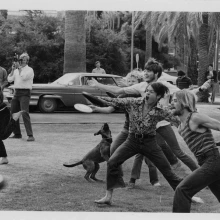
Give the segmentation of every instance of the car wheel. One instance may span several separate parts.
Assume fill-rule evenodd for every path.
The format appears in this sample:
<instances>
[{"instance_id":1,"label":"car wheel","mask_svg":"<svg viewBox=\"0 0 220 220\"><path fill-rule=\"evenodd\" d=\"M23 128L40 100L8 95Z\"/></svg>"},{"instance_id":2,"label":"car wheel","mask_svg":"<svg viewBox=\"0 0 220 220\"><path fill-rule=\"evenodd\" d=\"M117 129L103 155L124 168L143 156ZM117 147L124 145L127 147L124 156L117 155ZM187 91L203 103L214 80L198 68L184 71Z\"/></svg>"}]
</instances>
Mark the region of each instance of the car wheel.
<instances>
[{"instance_id":1,"label":"car wheel","mask_svg":"<svg viewBox=\"0 0 220 220\"><path fill-rule=\"evenodd\" d=\"M57 108L57 101L54 99L45 98L41 98L39 104L39 110L43 113L50 113L54 112Z\"/></svg>"}]
</instances>

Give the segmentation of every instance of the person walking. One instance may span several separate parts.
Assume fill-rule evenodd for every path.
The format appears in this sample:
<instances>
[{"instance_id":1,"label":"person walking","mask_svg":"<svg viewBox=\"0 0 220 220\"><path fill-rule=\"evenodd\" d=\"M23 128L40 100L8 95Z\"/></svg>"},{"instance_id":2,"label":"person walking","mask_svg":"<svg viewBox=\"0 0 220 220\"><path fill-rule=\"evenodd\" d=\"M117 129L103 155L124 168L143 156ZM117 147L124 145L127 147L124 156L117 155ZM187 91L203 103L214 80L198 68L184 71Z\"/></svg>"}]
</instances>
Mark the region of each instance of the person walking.
<instances>
[{"instance_id":1,"label":"person walking","mask_svg":"<svg viewBox=\"0 0 220 220\"><path fill-rule=\"evenodd\" d=\"M32 86L33 84L34 72L32 68L28 66L28 63L30 58L28 54L24 53L20 55L19 60L19 64L18 62L14 62L12 66L12 70L11 72L8 76L8 81L11 82L15 81L14 82L15 93L11 103L11 109L12 113L17 112L21 110L25 111L22 114L23 119L26 131L28 137L27 141L35 141L33 134L31 122L29 112L29 105L31 94ZM11 137L13 138L22 138L19 120L18 121L17 119L15 128L13 132L14 136Z\"/></svg>"},{"instance_id":2,"label":"person walking","mask_svg":"<svg viewBox=\"0 0 220 220\"><path fill-rule=\"evenodd\" d=\"M95 64L96 68L92 70L92 73L99 73L106 74L105 70L99 66L101 66L101 65L100 61L96 61Z\"/></svg>"},{"instance_id":3,"label":"person walking","mask_svg":"<svg viewBox=\"0 0 220 220\"><path fill-rule=\"evenodd\" d=\"M173 203L173 212L182 213L186 213L190 212L191 204L191 198L197 193L201 190L208 186L211 191L215 196L220 203L220 155L212 134L211 129L215 130L220 131L220 122L196 111L196 103L195 96L187 90L183 90L175 93L172 100L172 104L173 114L180 118L179 132L185 141L187 145L196 158L200 166L200 167L183 179L177 187L175 191Z\"/></svg>"}]
</instances>

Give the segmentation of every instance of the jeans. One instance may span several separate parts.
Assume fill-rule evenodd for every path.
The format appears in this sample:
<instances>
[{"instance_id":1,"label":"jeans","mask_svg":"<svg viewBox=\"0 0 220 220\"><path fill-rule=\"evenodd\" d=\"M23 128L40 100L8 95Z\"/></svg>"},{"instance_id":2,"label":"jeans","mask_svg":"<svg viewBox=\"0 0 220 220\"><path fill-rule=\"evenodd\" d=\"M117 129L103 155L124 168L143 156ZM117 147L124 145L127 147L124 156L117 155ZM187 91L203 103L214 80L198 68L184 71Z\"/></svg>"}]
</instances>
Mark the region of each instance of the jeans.
<instances>
[{"instance_id":1,"label":"jeans","mask_svg":"<svg viewBox=\"0 0 220 220\"><path fill-rule=\"evenodd\" d=\"M110 151L110 155L112 155L115 151L121 145L125 142L127 138L129 133L127 129L123 129L116 137L115 139L111 145ZM158 176L156 167L146 158L145 160L147 165L148 165L149 169L149 175L151 184L158 182ZM139 162L138 161L138 166L141 166L137 168L139 171L139 177L140 175L141 169L143 157L141 154L140 157L142 157L141 163ZM119 171L121 174L122 177L123 175L123 173L122 168L123 167L119 166ZM108 173L108 169L107 167L107 171ZM134 169L136 169L135 167ZM134 165L133 166L134 168Z\"/></svg>"},{"instance_id":2,"label":"jeans","mask_svg":"<svg viewBox=\"0 0 220 220\"><path fill-rule=\"evenodd\" d=\"M157 144L155 136L143 139L137 139L130 133L127 139L122 145L120 145L117 149L111 156L107 164L108 169L107 170L107 191L115 188L124 187L125 185L124 181L118 167L122 164L128 159L137 154L142 154L151 160L163 175L169 183L174 190L182 179L177 176L172 170L169 163L161 149Z\"/></svg>"},{"instance_id":3,"label":"jeans","mask_svg":"<svg viewBox=\"0 0 220 220\"><path fill-rule=\"evenodd\" d=\"M157 170L153 163L147 158L145 157L141 154L136 154L135 157L133 164L132 170L131 173L131 178L135 179L139 179L140 177L141 170L143 159L145 159L145 162L148 166L149 170L150 182L152 185L158 182L159 181L158 178Z\"/></svg>"},{"instance_id":4,"label":"jeans","mask_svg":"<svg viewBox=\"0 0 220 220\"><path fill-rule=\"evenodd\" d=\"M191 171L192 171L196 170L199 166L196 163L192 158L182 151L179 145L174 132L170 124L165 126L159 127L156 131L161 135L170 147L173 152L176 156L178 158L187 166L189 167Z\"/></svg>"},{"instance_id":5,"label":"jeans","mask_svg":"<svg viewBox=\"0 0 220 220\"><path fill-rule=\"evenodd\" d=\"M157 144L161 147L163 152L171 165L173 165L177 163L178 161L176 157L171 150L167 144L161 136L157 133L156 132L156 136ZM135 179L139 179L140 177L141 169L144 156L140 154L136 154L135 157L131 173L131 178ZM152 185L158 182L158 180L159 182L156 168L154 165L150 160L145 157L145 162L148 166L149 167L150 181ZM156 172L156 176L155 174Z\"/></svg>"},{"instance_id":6,"label":"jeans","mask_svg":"<svg viewBox=\"0 0 220 220\"><path fill-rule=\"evenodd\" d=\"M29 108L30 94L31 94L30 90L26 89L16 89L15 92L15 94L12 100L11 105L11 112L14 113L22 110L26 111L22 113L23 120L27 135L29 136L33 136L33 133L30 119L29 112ZM15 135L21 135L20 124L18 119L16 122L16 123L14 131L13 131Z\"/></svg>"},{"instance_id":7,"label":"jeans","mask_svg":"<svg viewBox=\"0 0 220 220\"><path fill-rule=\"evenodd\" d=\"M207 186L208 186L214 195L215 195L219 202L220 202L220 158L219 153L207 157L204 161L199 161L200 167L185 178L184 179L177 187L175 191L173 206L173 212L182 213L188 213L190 212L191 204L191 198L198 192Z\"/></svg>"},{"instance_id":8,"label":"jeans","mask_svg":"<svg viewBox=\"0 0 220 220\"><path fill-rule=\"evenodd\" d=\"M4 143L3 144L3 140L7 139L10 136L14 129L15 125L15 121L12 119L11 118L8 124L5 128L4 132L2 133L0 133L0 157L7 157L7 154Z\"/></svg>"}]
</instances>

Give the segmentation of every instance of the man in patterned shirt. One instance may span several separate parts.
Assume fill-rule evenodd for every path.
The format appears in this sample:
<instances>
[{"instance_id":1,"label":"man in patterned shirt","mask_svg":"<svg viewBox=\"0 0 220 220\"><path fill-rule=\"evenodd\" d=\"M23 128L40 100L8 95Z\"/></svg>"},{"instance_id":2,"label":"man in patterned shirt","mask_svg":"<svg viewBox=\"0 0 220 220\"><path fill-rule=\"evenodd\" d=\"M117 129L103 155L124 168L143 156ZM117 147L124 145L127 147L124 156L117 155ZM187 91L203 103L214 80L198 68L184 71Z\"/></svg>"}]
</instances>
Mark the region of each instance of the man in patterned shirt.
<instances>
[{"instance_id":1,"label":"man in patterned shirt","mask_svg":"<svg viewBox=\"0 0 220 220\"><path fill-rule=\"evenodd\" d=\"M146 90L145 96L137 99L133 98L114 98L102 97L106 102L106 104L116 107L123 108L129 113L129 117L130 121L129 126L129 135L127 139L111 156L107 164L108 168L107 177L107 187L106 196L99 200L94 201L99 204L111 204L112 195L115 188L124 187L125 185L121 173L118 168L125 161L138 153L142 154L151 160L154 164L157 167L174 190L181 181L182 179L175 174L172 170L168 161L156 141L155 134L156 136L156 124L160 121L164 119L171 121L178 124L179 120L171 114L172 113L157 106L159 100L168 92L168 88L161 83L155 82L148 86Z\"/></svg>"}]
</instances>

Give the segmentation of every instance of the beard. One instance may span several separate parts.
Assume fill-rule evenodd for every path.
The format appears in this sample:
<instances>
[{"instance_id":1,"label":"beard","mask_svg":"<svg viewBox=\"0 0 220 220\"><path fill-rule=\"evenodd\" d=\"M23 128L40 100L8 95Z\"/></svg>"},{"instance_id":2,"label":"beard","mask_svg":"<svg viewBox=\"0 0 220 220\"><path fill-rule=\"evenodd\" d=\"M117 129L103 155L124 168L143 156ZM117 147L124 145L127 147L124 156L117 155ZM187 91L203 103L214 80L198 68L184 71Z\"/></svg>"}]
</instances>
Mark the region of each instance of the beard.
<instances>
[{"instance_id":1,"label":"beard","mask_svg":"<svg viewBox=\"0 0 220 220\"><path fill-rule=\"evenodd\" d=\"M173 109L173 115L176 116L181 116L183 114L183 110L179 110Z\"/></svg>"}]
</instances>

